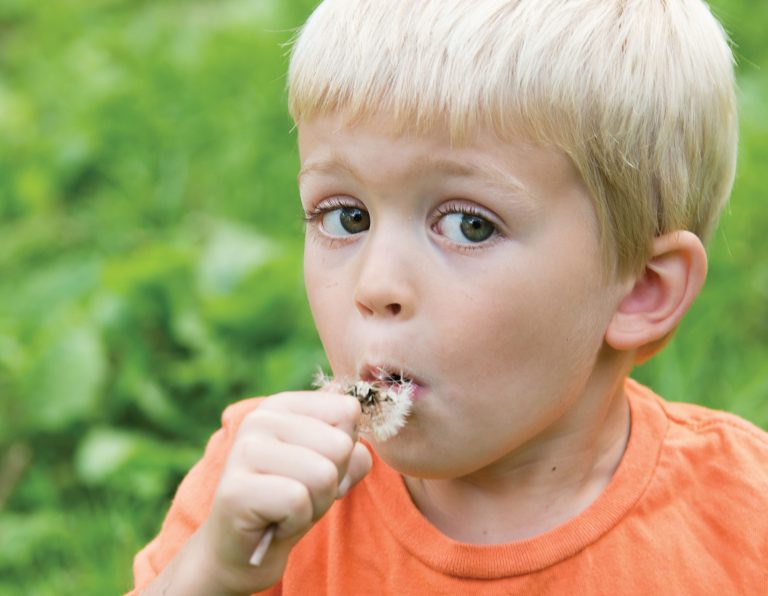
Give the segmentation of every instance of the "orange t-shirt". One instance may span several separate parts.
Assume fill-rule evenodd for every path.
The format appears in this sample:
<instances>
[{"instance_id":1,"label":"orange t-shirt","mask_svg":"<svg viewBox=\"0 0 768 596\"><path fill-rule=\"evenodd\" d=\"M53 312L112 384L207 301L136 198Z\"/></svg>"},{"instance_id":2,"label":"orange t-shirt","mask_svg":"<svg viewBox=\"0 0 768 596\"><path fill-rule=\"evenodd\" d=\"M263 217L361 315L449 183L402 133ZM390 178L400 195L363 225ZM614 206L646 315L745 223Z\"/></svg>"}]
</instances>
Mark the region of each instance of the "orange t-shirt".
<instances>
[{"instance_id":1,"label":"orange t-shirt","mask_svg":"<svg viewBox=\"0 0 768 596\"><path fill-rule=\"evenodd\" d=\"M281 583L262 594L309 595L332 594L353 595L366 593L408 595L441 594L602 594L613 595L656 594L693 595L768 594L768 434L736 416L688 404L666 402L629 378L625 387L631 410L631 434L623 459L603 494L582 514L551 531L533 538L500 545L460 544L437 531L415 508L399 474L374 456L373 471L343 499L337 502L292 551ZM206 517L229 449L240 422L260 401L252 398L227 408L222 429L214 434L202 459L182 482L159 535L134 559L135 584L140 590L153 580Z\"/></svg>"}]
</instances>

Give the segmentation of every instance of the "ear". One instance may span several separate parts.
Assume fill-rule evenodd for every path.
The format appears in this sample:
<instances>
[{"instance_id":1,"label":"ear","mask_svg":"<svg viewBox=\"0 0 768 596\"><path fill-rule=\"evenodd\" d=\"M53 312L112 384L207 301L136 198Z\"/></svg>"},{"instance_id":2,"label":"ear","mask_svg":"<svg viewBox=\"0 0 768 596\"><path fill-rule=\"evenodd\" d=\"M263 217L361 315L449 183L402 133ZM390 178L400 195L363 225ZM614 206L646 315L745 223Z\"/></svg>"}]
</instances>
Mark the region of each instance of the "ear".
<instances>
[{"instance_id":1,"label":"ear","mask_svg":"<svg viewBox=\"0 0 768 596\"><path fill-rule=\"evenodd\" d=\"M632 287L617 308L606 331L605 340L614 349L624 351L635 351L635 360L639 363L648 359L664 346L700 291L706 278L707 266L706 252L699 238L689 231L677 231L654 239L650 258L642 274L636 278Z\"/></svg>"}]
</instances>

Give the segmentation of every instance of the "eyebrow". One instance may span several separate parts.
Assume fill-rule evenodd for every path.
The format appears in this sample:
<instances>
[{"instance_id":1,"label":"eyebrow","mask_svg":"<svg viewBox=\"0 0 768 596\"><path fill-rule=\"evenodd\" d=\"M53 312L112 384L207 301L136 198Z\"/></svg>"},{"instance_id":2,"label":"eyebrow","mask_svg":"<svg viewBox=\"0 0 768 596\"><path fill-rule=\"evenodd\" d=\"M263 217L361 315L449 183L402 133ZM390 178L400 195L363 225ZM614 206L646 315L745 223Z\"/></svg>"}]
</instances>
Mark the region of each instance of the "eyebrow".
<instances>
[{"instance_id":1,"label":"eyebrow","mask_svg":"<svg viewBox=\"0 0 768 596\"><path fill-rule=\"evenodd\" d=\"M467 178L476 177L488 178L491 183L504 186L522 194L527 194L527 190L524 184L513 175L499 168L486 164L466 163L451 159L426 157L412 163L408 173L428 170L450 176ZM327 174L334 174L339 173L348 175L359 182L363 182L363 177L357 172L352 164L343 156L335 153L332 158L311 162L302 168L297 177L300 183L302 177L310 173Z\"/></svg>"},{"instance_id":2,"label":"eyebrow","mask_svg":"<svg viewBox=\"0 0 768 596\"><path fill-rule=\"evenodd\" d=\"M341 173L349 175L359 181L362 179L348 160L339 154L335 154L332 158L312 162L302 167L297 177L300 183L302 177L310 173L327 174Z\"/></svg>"}]
</instances>

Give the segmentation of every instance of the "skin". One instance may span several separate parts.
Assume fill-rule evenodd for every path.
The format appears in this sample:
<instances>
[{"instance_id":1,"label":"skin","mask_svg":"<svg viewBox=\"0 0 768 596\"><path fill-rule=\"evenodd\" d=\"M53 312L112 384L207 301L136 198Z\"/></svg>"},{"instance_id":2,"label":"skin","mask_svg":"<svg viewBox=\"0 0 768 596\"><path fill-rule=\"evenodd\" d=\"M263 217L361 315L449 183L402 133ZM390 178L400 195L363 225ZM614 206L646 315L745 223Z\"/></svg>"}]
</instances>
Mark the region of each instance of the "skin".
<instances>
[{"instance_id":1,"label":"skin","mask_svg":"<svg viewBox=\"0 0 768 596\"><path fill-rule=\"evenodd\" d=\"M370 364L406 369L421 385L410 421L396 438L376 446L377 454L402 473L416 505L434 525L453 538L473 542L503 542L540 533L578 514L601 493L621 457L628 435L628 411L620 383L630 359L605 345L604 334L631 283L605 280L596 221L589 194L568 158L560 151L523 142L502 142L489 134L478 134L467 147L453 148L441 132L419 137L390 137L385 122L371 121L352 127L330 116L299 125L301 199L306 212L316 214L308 227L305 255L305 279L311 308L333 371L337 376L353 376ZM484 242L469 242L447 210L480 214L498 230ZM370 214L370 229L351 235L340 226L341 207L358 207Z\"/></svg>"},{"instance_id":2,"label":"skin","mask_svg":"<svg viewBox=\"0 0 768 596\"><path fill-rule=\"evenodd\" d=\"M629 411L621 387L634 361L647 358L667 340L701 288L706 275L706 256L700 241L690 232L676 232L653 239L646 270L631 279L616 279L603 269L596 220L589 193L564 153L520 140L503 142L481 130L467 144L454 148L441 131L421 136L391 136L386 122L374 119L352 126L334 115L299 123L301 201L308 218L305 258L305 279L310 305L333 372L337 378L371 377L381 366L391 373L402 372L415 383L415 401L406 425L395 438L373 445L379 456L402 474L415 505L434 526L453 539L473 543L501 543L538 535L578 515L602 493L621 459L629 435ZM224 595L249 594L269 587L281 578L290 550L339 497L369 472L371 455L356 439L361 407L353 397L322 391L272 395L243 421L226 464L209 517L144 594ZM270 523L276 525L275 537L259 567L249 565L250 557Z\"/></svg>"},{"instance_id":3,"label":"skin","mask_svg":"<svg viewBox=\"0 0 768 596\"><path fill-rule=\"evenodd\" d=\"M251 593L265 589L280 579L291 549L337 499L366 474L371 466L370 452L357 440L356 426L360 416L359 402L349 396L322 392L293 392L271 396L241 424L219 484L209 517L175 558L142 595L229 596ZM275 536L261 565L255 567L249 564L249 560L266 528L272 523L278 524Z\"/></svg>"}]
</instances>

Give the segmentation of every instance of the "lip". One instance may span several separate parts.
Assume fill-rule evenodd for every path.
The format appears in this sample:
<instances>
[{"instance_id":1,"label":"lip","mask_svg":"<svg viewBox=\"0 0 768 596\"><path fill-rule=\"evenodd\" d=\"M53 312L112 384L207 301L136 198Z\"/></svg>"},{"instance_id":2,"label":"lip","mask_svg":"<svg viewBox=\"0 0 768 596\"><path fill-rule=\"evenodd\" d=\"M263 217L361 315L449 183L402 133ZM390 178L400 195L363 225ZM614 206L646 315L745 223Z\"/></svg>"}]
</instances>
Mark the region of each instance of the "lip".
<instances>
[{"instance_id":1,"label":"lip","mask_svg":"<svg viewBox=\"0 0 768 596\"><path fill-rule=\"evenodd\" d=\"M410 371L407 368L389 363L380 363L375 364L371 363L365 363L359 369L358 375L361 380L371 382L376 381L387 382L386 377L394 375L398 375L410 381L412 389L412 395L415 400L422 395L426 389L424 383Z\"/></svg>"}]
</instances>

